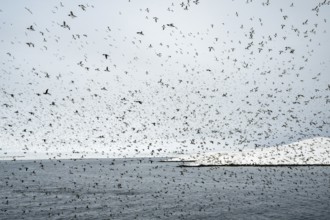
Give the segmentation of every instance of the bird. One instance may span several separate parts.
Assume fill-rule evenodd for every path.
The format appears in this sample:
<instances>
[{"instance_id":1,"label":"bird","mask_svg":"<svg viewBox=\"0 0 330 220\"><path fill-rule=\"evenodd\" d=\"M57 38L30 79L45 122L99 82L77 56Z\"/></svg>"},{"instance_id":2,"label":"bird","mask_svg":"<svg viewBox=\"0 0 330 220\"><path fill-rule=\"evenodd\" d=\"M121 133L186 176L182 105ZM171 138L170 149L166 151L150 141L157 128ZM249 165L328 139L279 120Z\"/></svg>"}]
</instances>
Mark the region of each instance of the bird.
<instances>
[{"instance_id":1,"label":"bird","mask_svg":"<svg viewBox=\"0 0 330 220\"><path fill-rule=\"evenodd\" d=\"M64 20L62 25L60 25L61 27L66 28L70 30L70 27Z\"/></svg>"},{"instance_id":2,"label":"bird","mask_svg":"<svg viewBox=\"0 0 330 220\"><path fill-rule=\"evenodd\" d=\"M25 43L30 47L34 47L34 43L30 42Z\"/></svg>"},{"instance_id":3,"label":"bird","mask_svg":"<svg viewBox=\"0 0 330 220\"><path fill-rule=\"evenodd\" d=\"M29 25L31 26L27 28L27 30L34 31L36 30L34 29L33 25Z\"/></svg>"},{"instance_id":4,"label":"bird","mask_svg":"<svg viewBox=\"0 0 330 220\"><path fill-rule=\"evenodd\" d=\"M73 12L71 10L68 16L72 18L76 18L77 16L73 14Z\"/></svg>"},{"instance_id":5,"label":"bird","mask_svg":"<svg viewBox=\"0 0 330 220\"><path fill-rule=\"evenodd\" d=\"M31 14L33 14L31 10L29 8L25 7L26 10Z\"/></svg>"},{"instance_id":6,"label":"bird","mask_svg":"<svg viewBox=\"0 0 330 220\"><path fill-rule=\"evenodd\" d=\"M49 90L47 88L43 94L46 95L50 95L49 91L48 93Z\"/></svg>"},{"instance_id":7,"label":"bird","mask_svg":"<svg viewBox=\"0 0 330 220\"><path fill-rule=\"evenodd\" d=\"M77 6L79 6L84 12L86 10L86 6L85 6L81 4Z\"/></svg>"}]
</instances>

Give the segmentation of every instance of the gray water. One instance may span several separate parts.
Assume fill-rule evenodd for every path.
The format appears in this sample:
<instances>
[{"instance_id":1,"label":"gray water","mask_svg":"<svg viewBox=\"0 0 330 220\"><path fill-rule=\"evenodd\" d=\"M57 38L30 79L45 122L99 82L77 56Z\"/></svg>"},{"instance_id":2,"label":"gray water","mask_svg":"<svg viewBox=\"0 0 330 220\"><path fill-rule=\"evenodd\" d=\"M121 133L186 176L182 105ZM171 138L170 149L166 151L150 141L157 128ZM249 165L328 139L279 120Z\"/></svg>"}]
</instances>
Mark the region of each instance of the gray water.
<instances>
[{"instance_id":1,"label":"gray water","mask_svg":"<svg viewBox=\"0 0 330 220\"><path fill-rule=\"evenodd\" d=\"M10 161L0 161L0 219L151 219L330 219L330 167L215 167L185 168L177 167L177 163L160 163L158 158L146 159L96 159L74 160Z\"/></svg>"}]
</instances>

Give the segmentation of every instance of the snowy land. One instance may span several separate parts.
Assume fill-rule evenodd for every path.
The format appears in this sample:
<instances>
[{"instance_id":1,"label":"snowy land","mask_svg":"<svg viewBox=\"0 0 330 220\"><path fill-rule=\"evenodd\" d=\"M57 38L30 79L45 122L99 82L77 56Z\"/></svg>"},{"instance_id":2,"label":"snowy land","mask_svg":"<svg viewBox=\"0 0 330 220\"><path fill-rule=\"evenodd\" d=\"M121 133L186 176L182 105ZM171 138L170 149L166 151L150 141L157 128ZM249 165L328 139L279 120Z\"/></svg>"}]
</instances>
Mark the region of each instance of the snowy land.
<instances>
[{"instance_id":1,"label":"snowy land","mask_svg":"<svg viewBox=\"0 0 330 220\"><path fill-rule=\"evenodd\" d=\"M330 138L322 137L314 137L316 138L307 139L289 144L285 145L268 147L269 148L258 148L250 150L244 150L237 152L221 152L202 155L193 155L174 158L167 160L169 162L176 162L180 161L185 162L184 166L211 166L216 165L221 166L225 166L229 165L234 166L256 165L260 166L295 165L330 165Z\"/></svg>"}]
</instances>

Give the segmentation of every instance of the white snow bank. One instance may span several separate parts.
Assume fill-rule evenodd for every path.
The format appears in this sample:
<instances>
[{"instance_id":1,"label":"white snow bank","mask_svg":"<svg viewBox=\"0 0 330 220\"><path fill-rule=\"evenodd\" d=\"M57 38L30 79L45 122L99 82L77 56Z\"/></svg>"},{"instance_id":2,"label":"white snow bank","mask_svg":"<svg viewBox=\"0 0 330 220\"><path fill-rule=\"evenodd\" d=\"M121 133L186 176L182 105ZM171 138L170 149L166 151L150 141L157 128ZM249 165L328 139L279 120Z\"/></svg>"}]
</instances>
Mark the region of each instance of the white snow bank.
<instances>
[{"instance_id":1,"label":"white snow bank","mask_svg":"<svg viewBox=\"0 0 330 220\"><path fill-rule=\"evenodd\" d=\"M286 145L269 147L250 150L244 150L240 152L213 153L202 157L197 158L195 162L191 163L186 163L185 166L218 165L330 165L330 138L322 137L315 137L317 138L308 139L296 142Z\"/></svg>"}]
</instances>

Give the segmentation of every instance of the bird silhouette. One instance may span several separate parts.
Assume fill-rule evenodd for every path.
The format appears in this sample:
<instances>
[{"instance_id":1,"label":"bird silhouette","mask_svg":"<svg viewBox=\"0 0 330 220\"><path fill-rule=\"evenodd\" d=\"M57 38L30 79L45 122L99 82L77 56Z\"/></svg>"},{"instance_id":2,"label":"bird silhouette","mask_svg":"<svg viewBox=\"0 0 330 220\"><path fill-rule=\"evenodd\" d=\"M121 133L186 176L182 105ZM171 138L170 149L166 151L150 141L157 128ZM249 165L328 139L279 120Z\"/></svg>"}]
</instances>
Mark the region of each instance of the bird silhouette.
<instances>
[{"instance_id":1,"label":"bird silhouette","mask_svg":"<svg viewBox=\"0 0 330 220\"><path fill-rule=\"evenodd\" d=\"M76 18L77 16L73 14L73 12L71 10L68 16L72 18Z\"/></svg>"},{"instance_id":2,"label":"bird silhouette","mask_svg":"<svg viewBox=\"0 0 330 220\"><path fill-rule=\"evenodd\" d=\"M48 89L46 89L46 91L42 94L46 95L50 95L50 92L49 94Z\"/></svg>"}]
</instances>

